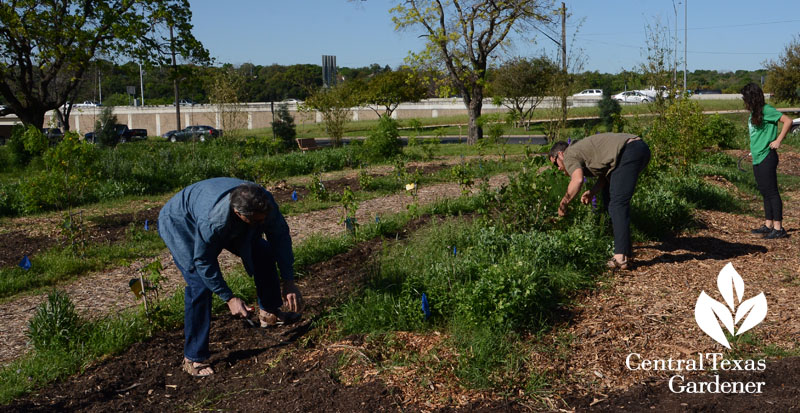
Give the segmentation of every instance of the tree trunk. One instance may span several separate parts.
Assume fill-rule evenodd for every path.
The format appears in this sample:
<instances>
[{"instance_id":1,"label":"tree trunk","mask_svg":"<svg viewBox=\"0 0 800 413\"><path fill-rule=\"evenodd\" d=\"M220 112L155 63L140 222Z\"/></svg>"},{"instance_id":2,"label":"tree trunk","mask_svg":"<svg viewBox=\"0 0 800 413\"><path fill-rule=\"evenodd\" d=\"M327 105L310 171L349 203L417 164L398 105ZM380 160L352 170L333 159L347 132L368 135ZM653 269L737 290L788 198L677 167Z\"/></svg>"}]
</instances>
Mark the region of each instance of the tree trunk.
<instances>
[{"instance_id":1,"label":"tree trunk","mask_svg":"<svg viewBox=\"0 0 800 413\"><path fill-rule=\"evenodd\" d=\"M46 111L45 109L37 108L28 108L27 110L21 111L16 111L18 117L22 122L25 126L32 125L38 128L43 128Z\"/></svg>"},{"instance_id":2,"label":"tree trunk","mask_svg":"<svg viewBox=\"0 0 800 413\"><path fill-rule=\"evenodd\" d=\"M482 104L482 90L480 91L475 91L468 104L467 102L469 118L467 144L476 144L483 136L483 132L481 127L476 120L481 116Z\"/></svg>"}]
</instances>

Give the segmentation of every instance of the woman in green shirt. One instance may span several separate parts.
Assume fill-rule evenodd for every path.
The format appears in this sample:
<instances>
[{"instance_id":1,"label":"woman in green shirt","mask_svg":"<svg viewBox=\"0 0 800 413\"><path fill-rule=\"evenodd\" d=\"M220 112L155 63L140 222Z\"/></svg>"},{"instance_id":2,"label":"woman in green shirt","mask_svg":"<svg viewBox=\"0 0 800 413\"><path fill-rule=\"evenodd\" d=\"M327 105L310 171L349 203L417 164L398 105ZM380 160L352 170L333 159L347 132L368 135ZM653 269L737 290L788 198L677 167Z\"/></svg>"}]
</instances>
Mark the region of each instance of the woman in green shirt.
<instances>
[{"instance_id":1,"label":"woman in green shirt","mask_svg":"<svg viewBox=\"0 0 800 413\"><path fill-rule=\"evenodd\" d=\"M770 105L765 104L764 95L760 86L754 83L749 83L741 91L746 109L751 113L748 123L750 138L750 150L753 161L753 169L756 182L764 200L765 220L764 225L750 232L757 234L763 234L763 238L769 239L784 238L788 236L782 225L782 203L777 184L777 173L778 157L777 150L790 129L792 122L788 116L783 114ZM778 134L778 122L782 122L782 128Z\"/></svg>"}]
</instances>

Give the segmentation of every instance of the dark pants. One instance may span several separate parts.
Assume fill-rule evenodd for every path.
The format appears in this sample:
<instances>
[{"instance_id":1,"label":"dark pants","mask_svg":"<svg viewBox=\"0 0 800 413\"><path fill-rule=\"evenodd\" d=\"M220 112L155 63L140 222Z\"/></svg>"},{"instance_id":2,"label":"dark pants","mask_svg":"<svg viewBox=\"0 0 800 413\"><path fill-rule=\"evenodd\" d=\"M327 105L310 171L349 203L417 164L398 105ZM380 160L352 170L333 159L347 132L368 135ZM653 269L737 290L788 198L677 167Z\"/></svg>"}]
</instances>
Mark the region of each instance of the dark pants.
<instances>
[{"instance_id":1,"label":"dark pants","mask_svg":"<svg viewBox=\"0 0 800 413\"><path fill-rule=\"evenodd\" d=\"M185 303L184 332L185 336L184 355L187 359L197 362L204 361L210 357L209 344L209 338L212 304L212 294L195 271L187 271L176 264L187 284L185 291ZM276 267L276 260L268 243L262 239L253 242L252 251L255 271L254 278L260 308L273 312L277 311L282 304L279 279Z\"/></svg>"},{"instance_id":2,"label":"dark pants","mask_svg":"<svg viewBox=\"0 0 800 413\"><path fill-rule=\"evenodd\" d=\"M777 168L779 160L776 150L770 149L769 153L765 159L759 164L753 166L754 175L759 190L763 198L765 215L765 220L782 221L782 201L779 192L777 182Z\"/></svg>"},{"instance_id":3,"label":"dark pants","mask_svg":"<svg viewBox=\"0 0 800 413\"><path fill-rule=\"evenodd\" d=\"M639 175L649 163L651 155L648 145L642 140L637 140L624 145L616 166L610 175L608 184L604 190L604 198L611 221L614 237L614 253L630 256L632 252L632 246L630 238L630 204Z\"/></svg>"}]
</instances>

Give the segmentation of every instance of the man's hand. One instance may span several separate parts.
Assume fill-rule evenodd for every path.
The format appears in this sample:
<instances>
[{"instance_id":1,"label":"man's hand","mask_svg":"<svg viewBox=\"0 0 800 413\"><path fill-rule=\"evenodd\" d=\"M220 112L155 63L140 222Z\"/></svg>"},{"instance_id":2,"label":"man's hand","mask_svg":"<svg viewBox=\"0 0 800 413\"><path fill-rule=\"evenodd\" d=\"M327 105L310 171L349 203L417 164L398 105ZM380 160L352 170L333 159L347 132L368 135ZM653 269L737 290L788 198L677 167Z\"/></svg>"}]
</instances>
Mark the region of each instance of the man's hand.
<instances>
[{"instance_id":1,"label":"man's hand","mask_svg":"<svg viewBox=\"0 0 800 413\"><path fill-rule=\"evenodd\" d=\"M591 190L588 190L584 192L581 197L581 202L584 204L588 204L590 203L592 198L594 195Z\"/></svg>"},{"instance_id":2,"label":"man's hand","mask_svg":"<svg viewBox=\"0 0 800 413\"><path fill-rule=\"evenodd\" d=\"M303 309L303 300L302 295L297 287L293 281L284 281L283 286L283 294L284 292L283 302L284 308L288 311L300 313Z\"/></svg>"},{"instance_id":3,"label":"man's hand","mask_svg":"<svg viewBox=\"0 0 800 413\"><path fill-rule=\"evenodd\" d=\"M247 306L245 302L241 299L237 297L233 297L226 302L232 315L237 316L248 317L249 312L254 310L252 308Z\"/></svg>"},{"instance_id":4,"label":"man's hand","mask_svg":"<svg viewBox=\"0 0 800 413\"><path fill-rule=\"evenodd\" d=\"M567 212L567 208L568 202L566 202L563 200L562 200L559 205L558 210L558 214L561 218L562 217L566 216Z\"/></svg>"}]
</instances>

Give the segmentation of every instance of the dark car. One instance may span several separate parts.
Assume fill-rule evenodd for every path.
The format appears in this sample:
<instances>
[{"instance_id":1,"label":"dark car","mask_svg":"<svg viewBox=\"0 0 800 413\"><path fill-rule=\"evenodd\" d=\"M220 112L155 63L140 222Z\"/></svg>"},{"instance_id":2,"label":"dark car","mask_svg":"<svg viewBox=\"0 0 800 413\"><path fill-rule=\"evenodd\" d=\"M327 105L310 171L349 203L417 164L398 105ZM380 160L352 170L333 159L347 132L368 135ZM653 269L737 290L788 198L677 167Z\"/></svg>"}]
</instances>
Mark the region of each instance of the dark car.
<instances>
[{"instance_id":1,"label":"dark car","mask_svg":"<svg viewBox=\"0 0 800 413\"><path fill-rule=\"evenodd\" d=\"M189 126L179 131L169 131L162 136L172 142L183 141L198 141L203 142L211 138L215 138L220 136L220 131L210 126L202 125L192 125L194 126Z\"/></svg>"},{"instance_id":2,"label":"dark car","mask_svg":"<svg viewBox=\"0 0 800 413\"><path fill-rule=\"evenodd\" d=\"M114 130L117 136L117 141L120 143L124 143L132 140L139 139L147 139L147 133L145 129L143 135L139 132L135 136L132 129L129 129L127 125L115 125ZM84 135L85 141L93 143L96 143L96 132L90 132ZM140 129L137 131L143 131Z\"/></svg>"},{"instance_id":3,"label":"dark car","mask_svg":"<svg viewBox=\"0 0 800 413\"><path fill-rule=\"evenodd\" d=\"M51 146L54 146L60 142L64 137L64 133L58 128L42 128L42 132L46 138L47 137Z\"/></svg>"}]
</instances>

